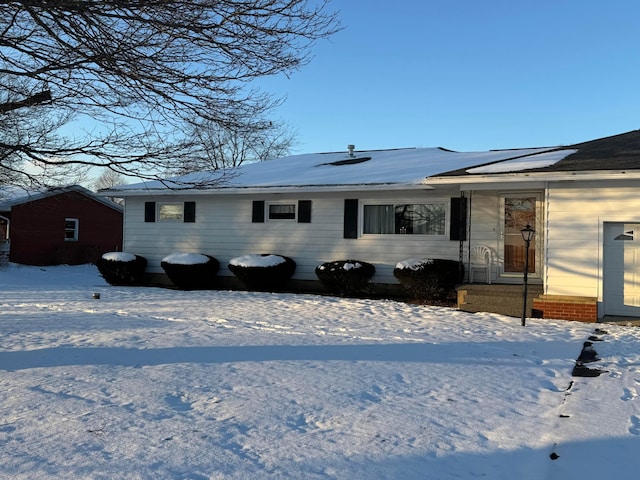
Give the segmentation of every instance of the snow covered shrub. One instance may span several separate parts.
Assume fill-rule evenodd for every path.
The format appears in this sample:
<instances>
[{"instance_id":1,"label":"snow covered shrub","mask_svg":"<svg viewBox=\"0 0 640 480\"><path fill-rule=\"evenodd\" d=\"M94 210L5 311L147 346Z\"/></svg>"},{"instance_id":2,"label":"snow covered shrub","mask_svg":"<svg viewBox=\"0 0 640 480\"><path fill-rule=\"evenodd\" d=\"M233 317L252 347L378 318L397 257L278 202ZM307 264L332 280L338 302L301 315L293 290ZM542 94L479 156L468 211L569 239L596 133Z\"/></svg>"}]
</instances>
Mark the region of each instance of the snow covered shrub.
<instances>
[{"instance_id":1,"label":"snow covered shrub","mask_svg":"<svg viewBox=\"0 0 640 480\"><path fill-rule=\"evenodd\" d=\"M355 260L340 260L320 264L315 270L316 275L323 286L325 288L332 293L344 296L352 296L362 292L370 281L375 273L375 266L366 262Z\"/></svg>"},{"instance_id":2,"label":"snow covered shrub","mask_svg":"<svg viewBox=\"0 0 640 480\"><path fill-rule=\"evenodd\" d=\"M95 263L102 277L111 285L138 285L142 283L147 261L144 257L124 252L109 252L102 255Z\"/></svg>"},{"instance_id":3,"label":"snow covered shrub","mask_svg":"<svg viewBox=\"0 0 640 480\"><path fill-rule=\"evenodd\" d=\"M445 302L454 291L454 290L463 266L458 261L441 259L408 259L397 264L393 271L394 276L397 278L413 298L436 302Z\"/></svg>"},{"instance_id":4,"label":"snow covered shrub","mask_svg":"<svg viewBox=\"0 0 640 480\"><path fill-rule=\"evenodd\" d=\"M228 268L248 289L274 291L282 288L295 271L296 265L295 261L289 257L270 254L251 254L231 259Z\"/></svg>"},{"instance_id":5,"label":"snow covered shrub","mask_svg":"<svg viewBox=\"0 0 640 480\"><path fill-rule=\"evenodd\" d=\"M208 288L212 287L220 265L217 259L209 255L194 253L173 253L163 258L161 262L161 266L173 284L182 289L193 289Z\"/></svg>"}]
</instances>

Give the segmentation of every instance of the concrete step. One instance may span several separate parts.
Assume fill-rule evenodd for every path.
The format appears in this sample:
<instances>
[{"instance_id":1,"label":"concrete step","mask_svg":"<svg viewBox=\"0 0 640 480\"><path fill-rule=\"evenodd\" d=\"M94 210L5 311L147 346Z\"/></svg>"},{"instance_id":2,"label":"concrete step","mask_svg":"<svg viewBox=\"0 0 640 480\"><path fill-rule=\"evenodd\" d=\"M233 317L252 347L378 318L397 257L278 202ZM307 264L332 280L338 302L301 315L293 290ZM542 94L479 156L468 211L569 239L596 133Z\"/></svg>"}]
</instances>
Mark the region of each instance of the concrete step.
<instances>
[{"instance_id":1,"label":"concrete step","mask_svg":"<svg viewBox=\"0 0 640 480\"><path fill-rule=\"evenodd\" d=\"M509 296L518 296L522 297L524 285L519 284L466 284L458 286L457 290L463 290L470 294L476 294L486 296L500 296L504 297ZM528 294L538 295L544 292L541 284L528 284Z\"/></svg>"},{"instance_id":2,"label":"concrete step","mask_svg":"<svg viewBox=\"0 0 640 480\"><path fill-rule=\"evenodd\" d=\"M472 313L487 312L521 318L523 309L522 300L521 298L519 303L513 302L508 302L497 300L495 302L481 301L472 301L459 305L460 310ZM527 318L531 318L531 309L532 303L530 299L527 303L527 309L525 314Z\"/></svg>"}]
</instances>

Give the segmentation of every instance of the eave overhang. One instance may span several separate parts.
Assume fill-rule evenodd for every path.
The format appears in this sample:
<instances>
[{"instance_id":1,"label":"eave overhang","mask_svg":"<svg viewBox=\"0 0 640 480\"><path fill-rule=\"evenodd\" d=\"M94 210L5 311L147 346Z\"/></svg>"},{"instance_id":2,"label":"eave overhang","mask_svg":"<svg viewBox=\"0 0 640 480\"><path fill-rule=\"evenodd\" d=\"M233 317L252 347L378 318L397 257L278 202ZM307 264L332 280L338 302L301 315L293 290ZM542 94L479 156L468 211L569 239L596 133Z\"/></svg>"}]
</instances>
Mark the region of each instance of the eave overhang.
<instances>
[{"instance_id":1,"label":"eave overhang","mask_svg":"<svg viewBox=\"0 0 640 480\"><path fill-rule=\"evenodd\" d=\"M429 177L425 179L425 183L432 186L457 184L462 185L498 183L503 184L509 184L535 182L576 182L618 180L640 180L640 170L624 171L615 171L605 170L603 171L588 171L547 172L525 172L494 174L459 176L441 176Z\"/></svg>"},{"instance_id":2,"label":"eave overhang","mask_svg":"<svg viewBox=\"0 0 640 480\"><path fill-rule=\"evenodd\" d=\"M206 188L168 188L124 190L107 190L99 192L100 196L120 198L148 196L223 195L248 195L263 194L316 193L351 192L392 191L427 190L436 188L426 183L412 183L410 184L365 184L343 185L304 185L253 187L228 187Z\"/></svg>"}]
</instances>

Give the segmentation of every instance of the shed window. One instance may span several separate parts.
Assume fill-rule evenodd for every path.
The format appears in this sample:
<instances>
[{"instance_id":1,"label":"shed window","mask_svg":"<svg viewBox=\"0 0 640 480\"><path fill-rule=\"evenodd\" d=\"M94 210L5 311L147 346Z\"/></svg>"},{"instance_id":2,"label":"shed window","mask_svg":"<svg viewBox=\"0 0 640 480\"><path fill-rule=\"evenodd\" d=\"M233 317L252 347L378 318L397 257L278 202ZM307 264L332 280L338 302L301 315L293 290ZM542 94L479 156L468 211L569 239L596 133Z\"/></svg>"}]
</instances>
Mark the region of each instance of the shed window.
<instances>
[{"instance_id":1,"label":"shed window","mask_svg":"<svg viewBox=\"0 0 640 480\"><path fill-rule=\"evenodd\" d=\"M435 204L398 204L364 205L363 233L368 234L411 234L434 235L445 235L446 206L442 203Z\"/></svg>"},{"instance_id":2,"label":"shed window","mask_svg":"<svg viewBox=\"0 0 640 480\"><path fill-rule=\"evenodd\" d=\"M65 226L64 237L65 241L73 242L74 241L78 241L79 220L76 218L65 218Z\"/></svg>"}]
</instances>

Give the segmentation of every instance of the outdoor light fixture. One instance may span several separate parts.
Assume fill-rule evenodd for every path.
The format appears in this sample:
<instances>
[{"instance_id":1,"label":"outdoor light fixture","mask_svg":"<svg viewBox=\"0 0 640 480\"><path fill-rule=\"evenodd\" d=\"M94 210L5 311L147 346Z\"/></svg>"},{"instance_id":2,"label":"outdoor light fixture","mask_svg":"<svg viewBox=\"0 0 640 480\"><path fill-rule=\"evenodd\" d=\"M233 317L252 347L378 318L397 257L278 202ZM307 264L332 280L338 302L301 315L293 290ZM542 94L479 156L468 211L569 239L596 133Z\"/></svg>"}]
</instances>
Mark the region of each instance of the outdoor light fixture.
<instances>
[{"instance_id":1,"label":"outdoor light fixture","mask_svg":"<svg viewBox=\"0 0 640 480\"><path fill-rule=\"evenodd\" d=\"M533 238L535 234L535 229L533 229L528 223L521 231L522 236L527 245L530 243Z\"/></svg>"},{"instance_id":2,"label":"outdoor light fixture","mask_svg":"<svg viewBox=\"0 0 640 480\"><path fill-rule=\"evenodd\" d=\"M527 294L528 279L529 257L529 252L530 244L535 234L535 230L528 223L521 231L522 237L525 243L525 263L523 275L524 292L523 293L523 308L521 321L521 325L525 326L526 322L525 320L526 316Z\"/></svg>"}]
</instances>

